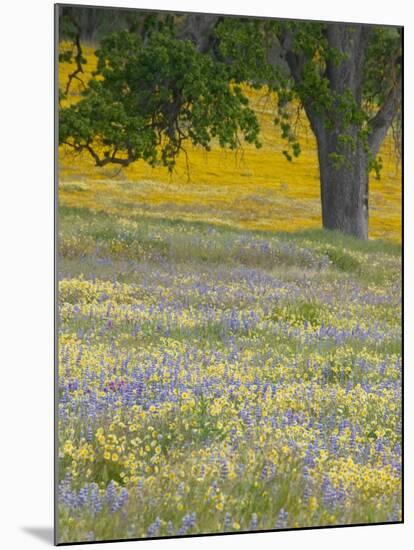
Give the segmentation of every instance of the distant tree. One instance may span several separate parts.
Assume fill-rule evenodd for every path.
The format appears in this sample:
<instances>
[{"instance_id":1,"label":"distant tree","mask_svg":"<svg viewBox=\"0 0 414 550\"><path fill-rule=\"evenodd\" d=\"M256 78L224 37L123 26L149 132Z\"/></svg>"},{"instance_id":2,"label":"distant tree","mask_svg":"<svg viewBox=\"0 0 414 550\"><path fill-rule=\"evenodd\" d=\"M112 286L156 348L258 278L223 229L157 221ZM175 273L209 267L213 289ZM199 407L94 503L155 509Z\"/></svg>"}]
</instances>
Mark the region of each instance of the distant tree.
<instances>
[{"instance_id":1,"label":"distant tree","mask_svg":"<svg viewBox=\"0 0 414 550\"><path fill-rule=\"evenodd\" d=\"M86 85L81 101L60 111L60 141L78 150L87 150L99 167L111 163L123 165L142 159L153 165L161 163L171 170L187 142L209 149L214 138L223 147L237 148L243 139L260 147L258 121L240 84L277 91L278 105L275 122L288 142L284 153L288 161L300 154L300 147L291 122L288 106L292 101L304 108L317 142L320 173L323 226L362 238L368 236L368 175L371 170L380 171L379 148L401 107L402 51L402 29L352 24L336 24L266 20L190 14L186 15L143 13L128 22L129 28L104 37L97 52L98 65L95 77ZM75 45L80 33L79 25L72 22L72 40ZM83 62L77 48L79 73ZM77 60L68 53L65 60Z\"/></svg>"}]
</instances>

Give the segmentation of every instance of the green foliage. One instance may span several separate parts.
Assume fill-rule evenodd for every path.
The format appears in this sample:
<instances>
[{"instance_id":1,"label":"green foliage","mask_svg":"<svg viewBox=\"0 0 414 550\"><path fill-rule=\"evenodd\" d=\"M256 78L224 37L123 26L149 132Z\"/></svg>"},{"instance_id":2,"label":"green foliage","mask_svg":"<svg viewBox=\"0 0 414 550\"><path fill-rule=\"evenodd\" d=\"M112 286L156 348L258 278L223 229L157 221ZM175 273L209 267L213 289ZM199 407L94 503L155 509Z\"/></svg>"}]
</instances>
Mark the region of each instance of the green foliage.
<instances>
[{"instance_id":1,"label":"green foliage","mask_svg":"<svg viewBox=\"0 0 414 550\"><path fill-rule=\"evenodd\" d=\"M368 44L366 60L364 68L364 97L368 108L374 111L376 106L384 102L387 94L394 84L396 79L401 72L402 59L401 44L401 38L397 29L390 27L379 27L373 29L371 39Z\"/></svg>"},{"instance_id":2,"label":"green foliage","mask_svg":"<svg viewBox=\"0 0 414 550\"><path fill-rule=\"evenodd\" d=\"M256 19L242 18L224 18L216 27L214 35L218 42L217 58L229 66L232 79L237 82L247 82L254 87L258 88L265 85L270 87L278 86L283 74L280 67L275 67L270 64L268 58L268 51L272 30L272 23Z\"/></svg>"},{"instance_id":3,"label":"green foliage","mask_svg":"<svg viewBox=\"0 0 414 550\"><path fill-rule=\"evenodd\" d=\"M154 32L144 41L137 35L125 31L113 34L103 40L100 48L96 53L98 57L97 71L78 103L60 110L60 142L69 144L78 150L85 149L91 153L98 165L114 162L125 165L142 158L151 165L162 164L172 170L178 155L187 141L209 150L214 139L222 147L237 148L241 142L241 138L258 146L259 125L254 112L248 105L248 100L239 87L231 84L231 73L226 65L198 52L190 41L174 39L169 32ZM97 146L104 148L102 156Z\"/></svg>"},{"instance_id":4,"label":"green foliage","mask_svg":"<svg viewBox=\"0 0 414 550\"><path fill-rule=\"evenodd\" d=\"M62 109L60 121L60 140L79 150L86 148L100 166L112 162L125 165L142 158L151 165L162 164L172 170L178 155L188 142L209 150L213 143L232 149L239 147L242 139L259 147L259 123L239 85L247 83L254 88L277 92L278 101L274 120L287 144L283 153L289 161L298 156L301 150L292 121L292 105L303 107L315 132L319 128L337 135L335 149L330 151L330 157L338 167L344 163L352 163L355 150L362 147L367 156L369 168L379 176L381 164L376 158L377 150L370 145L373 128L372 122L401 76L401 35L397 28L370 28L356 25L220 17L208 32L209 49L200 53L195 43L181 38L183 16L144 12L128 19L127 31L115 32L103 38L97 54L99 59L97 73L88 85L80 103ZM63 18L62 33L76 44L80 27L74 18ZM60 62L77 61L79 73L85 61L78 50L77 56L69 49L61 53ZM348 75L355 69L354 78Z\"/></svg>"},{"instance_id":5,"label":"green foliage","mask_svg":"<svg viewBox=\"0 0 414 550\"><path fill-rule=\"evenodd\" d=\"M372 130L371 120L381 108L399 78L401 70L401 37L397 28L361 28L352 25L297 22L252 21L241 19L224 20L217 35L221 38L221 48L235 67L235 78L243 75L246 80L263 82L278 93L278 115L275 120L288 144L288 148L282 152L289 161L300 153L300 148L290 121L289 106L293 101L298 102L304 107L313 127L322 126L325 130L337 132L336 150L330 152L337 166L346 162L350 163L358 146L366 150L369 168L379 176L381 165L376 158L376 151L370 150L369 141ZM270 44L276 44L280 58L286 61L277 63L269 57ZM356 73L353 79L347 79L347 75L355 68ZM361 65L357 67L358 59L362 59ZM335 72L344 76L335 78ZM342 38L336 41L335 33ZM257 64L250 58L253 54ZM286 64L290 67L287 73Z\"/></svg>"},{"instance_id":6,"label":"green foliage","mask_svg":"<svg viewBox=\"0 0 414 550\"><path fill-rule=\"evenodd\" d=\"M327 255L329 259L335 267L342 271L348 272L352 272L357 271L360 267L360 263L350 254L346 251L342 250L338 247L328 247L322 251Z\"/></svg>"}]
</instances>

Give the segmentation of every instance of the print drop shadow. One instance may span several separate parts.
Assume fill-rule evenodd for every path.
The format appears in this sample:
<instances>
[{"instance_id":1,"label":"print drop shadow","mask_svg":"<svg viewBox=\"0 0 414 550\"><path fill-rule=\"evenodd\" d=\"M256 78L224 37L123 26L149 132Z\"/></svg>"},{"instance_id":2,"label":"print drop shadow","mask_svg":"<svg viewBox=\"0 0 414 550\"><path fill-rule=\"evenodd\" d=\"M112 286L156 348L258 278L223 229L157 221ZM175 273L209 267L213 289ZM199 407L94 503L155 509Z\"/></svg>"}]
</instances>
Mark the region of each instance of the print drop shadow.
<instances>
[{"instance_id":1,"label":"print drop shadow","mask_svg":"<svg viewBox=\"0 0 414 550\"><path fill-rule=\"evenodd\" d=\"M21 527L21 530L33 536L34 537L50 544L53 544L54 541L53 536L53 527L41 527L35 526L33 527Z\"/></svg>"}]
</instances>

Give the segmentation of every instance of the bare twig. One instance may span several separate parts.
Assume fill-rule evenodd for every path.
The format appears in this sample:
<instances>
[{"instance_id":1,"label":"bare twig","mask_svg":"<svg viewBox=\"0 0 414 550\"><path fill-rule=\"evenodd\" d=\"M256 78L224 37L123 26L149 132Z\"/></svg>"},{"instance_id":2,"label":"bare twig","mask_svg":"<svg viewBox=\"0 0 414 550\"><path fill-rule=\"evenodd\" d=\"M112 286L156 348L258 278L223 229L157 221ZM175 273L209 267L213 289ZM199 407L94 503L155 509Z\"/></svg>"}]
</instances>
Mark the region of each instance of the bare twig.
<instances>
[{"instance_id":1,"label":"bare twig","mask_svg":"<svg viewBox=\"0 0 414 550\"><path fill-rule=\"evenodd\" d=\"M65 89L65 95L67 95L73 80L75 79L79 81L85 90L86 86L83 80L77 75L84 74L83 66L83 53L81 44L80 39L80 32L79 25L71 17L71 21L77 30L73 43L76 50L76 55L74 56L74 60L76 64L76 68L69 75L67 83Z\"/></svg>"}]
</instances>

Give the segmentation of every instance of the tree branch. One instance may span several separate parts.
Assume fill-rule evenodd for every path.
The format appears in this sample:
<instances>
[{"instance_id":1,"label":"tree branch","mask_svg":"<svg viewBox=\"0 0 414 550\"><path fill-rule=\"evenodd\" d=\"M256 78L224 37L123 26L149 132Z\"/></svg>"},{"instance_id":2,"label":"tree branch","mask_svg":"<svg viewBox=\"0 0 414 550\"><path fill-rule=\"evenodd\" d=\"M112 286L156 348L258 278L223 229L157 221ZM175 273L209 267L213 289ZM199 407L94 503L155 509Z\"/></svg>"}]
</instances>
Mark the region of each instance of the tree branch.
<instances>
[{"instance_id":1,"label":"tree branch","mask_svg":"<svg viewBox=\"0 0 414 550\"><path fill-rule=\"evenodd\" d=\"M351 25L337 24L333 23L327 25L326 32L326 36L330 49L334 52L338 52L342 57L338 59L334 56L327 58L327 66L326 73L329 80L331 89L336 93L341 94L350 89L358 105L360 105L362 96L362 86L364 75L363 67L365 62L368 43L373 30L368 26L355 24Z\"/></svg>"},{"instance_id":2,"label":"tree branch","mask_svg":"<svg viewBox=\"0 0 414 550\"><path fill-rule=\"evenodd\" d=\"M105 166L108 164L115 164L126 167L137 159L135 157L131 148L128 148L128 157L116 157L117 149L119 148L115 147L111 155L108 155L101 158L98 154L93 148L89 142L82 144L75 144L68 141L63 141L62 143L74 149L78 152L85 150L91 155L95 162L95 165L101 167Z\"/></svg>"},{"instance_id":3,"label":"tree branch","mask_svg":"<svg viewBox=\"0 0 414 550\"><path fill-rule=\"evenodd\" d=\"M72 73L70 73L68 79L65 90L65 95L67 95L69 91L71 84L74 79L78 80L86 89L86 86L82 79L77 75L84 73L83 66L83 53L81 45L80 36L80 28L78 23L74 19L71 15L67 15L68 18L76 30L76 34L74 38L73 43L76 49L76 54L74 58L75 64L76 62L76 67Z\"/></svg>"},{"instance_id":4,"label":"tree branch","mask_svg":"<svg viewBox=\"0 0 414 550\"><path fill-rule=\"evenodd\" d=\"M76 36L74 43L77 51L76 55L74 59L76 63L76 69L71 73L69 75L65 90L65 95L67 95L69 91L73 79L77 80L81 83L84 88L86 88L86 86L82 79L78 75L84 72L82 65L82 50L80 42L80 37L79 32Z\"/></svg>"},{"instance_id":5,"label":"tree branch","mask_svg":"<svg viewBox=\"0 0 414 550\"><path fill-rule=\"evenodd\" d=\"M297 87L300 87L303 81L303 72L306 61L305 53L293 51L293 34L289 31L285 31L281 37L281 45L284 50L284 56L288 65L290 72ZM306 101L304 98L300 98L315 135L319 135L322 129L322 121L321 116L316 113L310 101Z\"/></svg>"},{"instance_id":6,"label":"tree branch","mask_svg":"<svg viewBox=\"0 0 414 550\"><path fill-rule=\"evenodd\" d=\"M200 53L207 53L211 48L214 38L213 31L216 26L223 17L207 14L198 14L190 13L186 18L183 27L179 33L179 38L192 41L196 46Z\"/></svg>"},{"instance_id":7,"label":"tree branch","mask_svg":"<svg viewBox=\"0 0 414 550\"><path fill-rule=\"evenodd\" d=\"M400 107L401 104L402 78L400 74L394 85L389 92L383 104L377 112L371 119L368 124L371 131L368 140L371 153L374 158L377 156L380 146L386 135Z\"/></svg>"},{"instance_id":8,"label":"tree branch","mask_svg":"<svg viewBox=\"0 0 414 550\"><path fill-rule=\"evenodd\" d=\"M293 46L294 37L291 31L286 30L282 34L280 40L281 45L284 51L284 56L296 85L300 84L302 80L302 76L303 68L305 61L304 54L301 52L295 52Z\"/></svg>"}]
</instances>

